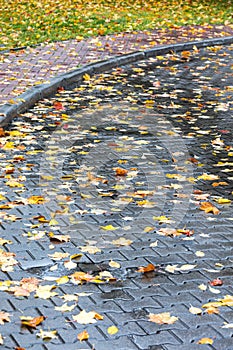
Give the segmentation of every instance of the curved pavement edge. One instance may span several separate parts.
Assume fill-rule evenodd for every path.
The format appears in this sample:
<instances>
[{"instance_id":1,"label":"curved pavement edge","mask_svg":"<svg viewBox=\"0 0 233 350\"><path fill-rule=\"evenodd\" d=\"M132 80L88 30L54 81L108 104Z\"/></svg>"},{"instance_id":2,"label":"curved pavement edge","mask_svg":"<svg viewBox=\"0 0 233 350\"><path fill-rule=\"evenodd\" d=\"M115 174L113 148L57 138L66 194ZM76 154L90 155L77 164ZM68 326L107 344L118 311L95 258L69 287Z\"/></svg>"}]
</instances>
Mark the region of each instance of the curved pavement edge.
<instances>
[{"instance_id":1,"label":"curved pavement edge","mask_svg":"<svg viewBox=\"0 0 233 350\"><path fill-rule=\"evenodd\" d=\"M85 66L63 74L51 79L50 83L43 84L33 87L14 99L15 104L7 103L0 107L0 127L6 127L12 120L15 117L19 114L24 112L41 99L48 97L55 93L58 87L63 87L65 88L74 83L78 83L82 81L84 74L94 75L106 71L115 67L120 66L142 60L143 59L165 54L171 52L171 51L178 52L185 50L191 50L194 46L198 48L202 48L210 46L224 45L233 44L233 36L223 37L224 38L209 39L176 44L172 44L164 45L143 51L139 51L90 64L86 65Z\"/></svg>"}]
</instances>

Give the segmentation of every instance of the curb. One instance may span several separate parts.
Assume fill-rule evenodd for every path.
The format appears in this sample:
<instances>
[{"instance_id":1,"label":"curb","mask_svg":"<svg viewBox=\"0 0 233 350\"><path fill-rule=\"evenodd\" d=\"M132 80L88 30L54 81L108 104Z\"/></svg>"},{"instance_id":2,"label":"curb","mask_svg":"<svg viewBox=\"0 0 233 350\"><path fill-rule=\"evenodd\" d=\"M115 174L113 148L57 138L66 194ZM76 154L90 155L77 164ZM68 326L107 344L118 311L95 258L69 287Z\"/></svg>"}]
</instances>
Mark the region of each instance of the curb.
<instances>
[{"instance_id":1,"label":"curb","mask_svg":"<svg viewBox=\"0 0 233 350\"><path fill-rule=\"evenodd\" d=\"M204 48L209 46L228 45L233 43L233 36L227 37L188 42L180 44L165 45L153 48L148 50L136 52L119 56L106 60L95 63L89 64L85 66L63 74L51 79L50 83L42 84L28 90L13 100L16 102L13 104L7 103L0 107L0 127L7 126L12 120L15 117L19 114L24 112L30 108L41 99L46 98L54 94L60 86L66 88L75 83L80 83L83 79L83 75L86 74L92 75L104 72L116 67L136 62L148 58L169 53L170 51L179 52L185 50L192 50L194 46L198 48Z\"/></svg>"}]
</instances>

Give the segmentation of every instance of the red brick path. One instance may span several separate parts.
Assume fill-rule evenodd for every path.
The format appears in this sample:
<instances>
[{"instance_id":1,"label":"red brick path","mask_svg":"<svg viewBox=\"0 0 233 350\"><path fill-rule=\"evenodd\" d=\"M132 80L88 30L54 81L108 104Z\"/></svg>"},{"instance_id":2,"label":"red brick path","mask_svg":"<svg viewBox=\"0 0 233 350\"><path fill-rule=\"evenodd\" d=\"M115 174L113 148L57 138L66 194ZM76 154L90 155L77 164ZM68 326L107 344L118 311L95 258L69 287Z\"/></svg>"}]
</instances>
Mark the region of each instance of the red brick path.
<instances>
[{"instance_id":1,"label":"red brick path","mask_svg":"<svg viewBox=\"0 0 233 350\"><path fill-rule=\"evenodd\" d=\"M135 51L148 49L156 45L183 42L193 40L200 40L206 38L229 36L233 35L233 26L225 26L221 25L215 26L206 25L201 27L189 27L162 29L152 31L129 33L123 33L87 39L79 42L75 40L66 41L47 44L43 44L35 48L28 48L1 54L0 59L0 106L13 98L16 98L26 90L34 85L43 83L60 74L74 69L82 65L92 62L109 58L118 55Z\"/></svg>"}]
</instances>

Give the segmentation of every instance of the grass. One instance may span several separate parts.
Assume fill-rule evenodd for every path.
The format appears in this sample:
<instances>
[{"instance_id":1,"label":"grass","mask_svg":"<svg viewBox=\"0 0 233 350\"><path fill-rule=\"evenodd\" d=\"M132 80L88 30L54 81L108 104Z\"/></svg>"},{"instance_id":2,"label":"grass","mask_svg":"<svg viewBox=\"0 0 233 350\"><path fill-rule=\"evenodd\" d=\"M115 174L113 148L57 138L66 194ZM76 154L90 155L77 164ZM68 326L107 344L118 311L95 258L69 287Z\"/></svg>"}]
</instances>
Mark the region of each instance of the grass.
<instances>
[{"instance_id":1,"label":"grass","mask_svg":"<svg viewBox=\"0 0 233 350\"><path fill-rule=\"evenodd\" d=\"M47 42L77 38L78 41L84 37L109 34L113 33L140 30L147 30L157 28L178 26L212 24L233 24L233 4L231 0L220 1L176 0L165 0L157 1L147 0L143 1L135 0L124 1L120 0L91 0L87 1L79 0L32 0L28 1L22 0L0 0L0 26L1 30L0 37L0 46L9 48L36 45L42 42Z\"/></svg>"}]
</instances>

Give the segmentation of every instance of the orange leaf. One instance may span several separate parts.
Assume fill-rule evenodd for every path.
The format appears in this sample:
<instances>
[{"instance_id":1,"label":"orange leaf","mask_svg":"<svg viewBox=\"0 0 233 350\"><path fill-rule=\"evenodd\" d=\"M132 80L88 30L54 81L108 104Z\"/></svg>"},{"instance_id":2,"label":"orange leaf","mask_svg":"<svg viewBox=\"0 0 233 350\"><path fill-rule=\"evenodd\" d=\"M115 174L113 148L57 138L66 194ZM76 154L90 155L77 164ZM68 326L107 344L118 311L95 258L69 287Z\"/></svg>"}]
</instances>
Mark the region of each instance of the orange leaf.
<instances>
[{"instance_id":1,"label":"orange leaf","mask_svg":"<svg viewBox=\"0 0 233 350\"><path fill-rule=\"evenodd\" d=\"M197 343L198 344L211 344L209 345L213 344L214 340L213 342L213 339L209 338L204 338L200 339Z\"/></svg>"},{"instance_id":2,"label":"orange leaf","mask_svg":"<svg viewBox=\"0 0 233 350\"><path fill-rule=\"evenodd\" d=\"M142 266L138 268L137 272L140 272L145 273L150 272L155 270L155 266L153 264L149 263L146 267L142 267Z\"/></svg>"},{"instance_id":3,"label":"orange leaf","mask_svg":"<svg viewBox=\"0 0 233 350\"><path fill-rule=\"evenodd\" d=\"M166 312L157 314L150 313L149 316L149 321L159 324L172 324L178 320L178 318L174 316L171 316L169 312Z\"/></svg>"},{"instance_id":4,"label":"orange leaf","mask_svg":"<svg viewBox=\"0 0 233 350\"><path fill-rule=\"evenodd\" d=\"M22 317L21 320L21 324L28 327L35 328L43 322L45 318L44 316L38 316L40 317L35 317L31 319L29 319Z\"/></svg>"},{"instance_id":5,"label":"orange leaf","mask_svg":"<svg viewBox=\"0 0 233 350\"><path fill-rule=\"evenodd\" d=\"M211 286L220 286L224 283L223 282L221 279L217 278L218 279L215 279L209 282Z\"/></svg>"},{"instance_id":6,"label":"orange leaf","mask_svg":"<svg viewBox=\"0 0 233 350\"><path fill-rule=\"evenodd\" d=\"M64 110L65 109L61 102L54 102L54 104L53 105L56 110Z\"/></svg>"},{"instance_id":7,"label":"orange leaf","mask_svg":"<svg viewBox=\"0 0 233 350\"><path fill-rule=\"evenodd\" d=\"M220 211L214 206L209 202L202 202L200 206L200 209L204 211L206 212L204 213L209 213L211 212L216 215L219 214Z\"/></svg>"},{"instance_id":8,"label":"orange leaf","mask_svg":"<svg viewBox=\"0 0 233 350\"><path fill-rule=\"evenodd\" d=\"M121 176L126 176L128 172L126 169L120 168L116 168L115 171L116 175Z\"/></svg>"},{"instance_id":9,"label":"orange leaf","mask_svg":"<svg viewBox=\"0 0 233 350\"><path fill-rule=\"evenodd\" d=\"M89 339L89 335L87 331L85 329L83 332L79 333L77 337L80 342L85 340Z\"/></svg>"}]
</instances>

